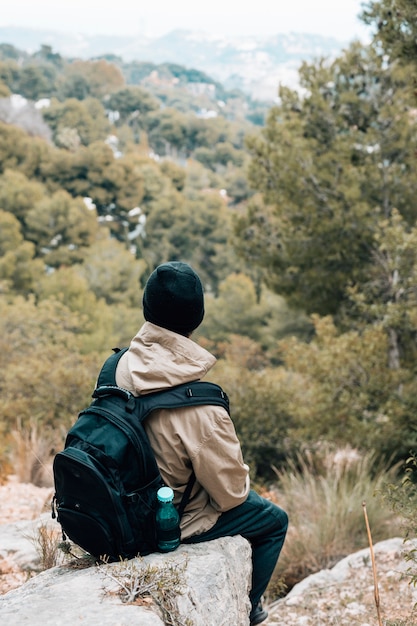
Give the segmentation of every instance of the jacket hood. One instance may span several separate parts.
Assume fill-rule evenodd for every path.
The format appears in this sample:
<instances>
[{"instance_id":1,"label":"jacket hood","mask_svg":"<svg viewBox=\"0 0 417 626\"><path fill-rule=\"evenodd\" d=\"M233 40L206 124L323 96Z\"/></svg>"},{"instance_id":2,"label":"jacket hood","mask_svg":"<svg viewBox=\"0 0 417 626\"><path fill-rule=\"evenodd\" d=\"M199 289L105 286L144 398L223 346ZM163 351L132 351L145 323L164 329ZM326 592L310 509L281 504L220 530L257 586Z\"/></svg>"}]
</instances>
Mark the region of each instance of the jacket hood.
<instances>
[{"instance_id":1,"label":"jacket hood","mask_svg":"<svg viewBox=\"0 0 417 626\"><path fill-rule=\"evenodd\" d=\"M201 379L216 362L216 358L206 350L190 339L146 321L137 334L132 340L128 350L120 360L117 370L117 384L132 391L137 395L153 392L177 385Z\"/></svg>"}]
</instances>

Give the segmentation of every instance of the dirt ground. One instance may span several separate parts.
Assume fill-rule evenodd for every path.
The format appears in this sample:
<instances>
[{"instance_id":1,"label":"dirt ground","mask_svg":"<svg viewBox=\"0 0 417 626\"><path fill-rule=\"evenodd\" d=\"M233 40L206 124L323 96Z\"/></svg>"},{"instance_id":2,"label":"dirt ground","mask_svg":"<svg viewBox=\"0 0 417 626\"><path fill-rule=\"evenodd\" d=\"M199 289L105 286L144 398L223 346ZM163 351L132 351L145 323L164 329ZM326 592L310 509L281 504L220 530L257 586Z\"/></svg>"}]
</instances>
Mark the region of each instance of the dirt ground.
<instances>
[{"instance_id":1,"label":"dirt ground","mask_svg":"<svg viewBox=\"0 0 417 626\"><path fill-rule=\"evenodd\" d=\"M50 510L50 503L53 492L53 488L39 488L32 484L23 483L19 483L15 477L11 476L5 484L0 484L0 525L5 524L36 519L40 514ZM5 555L4 557L0 556L0 595L23 584L28 578L28 573L21 570L14 562L12 556Z\"/></svg>"},{"instance_id":2,"label":"dirt ground","mask_svg":"<svg viewBox=\"0 0 417 626\"><path fill-rule=\"evenodd\" d=\"M290 596L269 606L269 619L264 623L268 625L312 626L417 626L417 613L414 607L417 600L416 589L410 585L410 580L404 573L407 567L403 557L403 546L400 540L400 548L386 549L379 553L375 553L377 584L377 594L374 582L373 572L369 558L365 557L361 563L356 563L348 577L340 582L336 579L331 583L308 587L303 594L294 597Z\"/></svg>"},{"instance_id":3,"label":"dirt ground","mask_svg":"<svg viewBox=\"0 0 417 626\"><path fill-rule=\"evenodd\" d=\"M50 507L50 503L53 493L53 489L44 487L40 488L28 483L19 483L15 477L11 476L5 484L0 485L0 524L5 524L23 520L30 520L35 519L43 512L48 511Z\"/></svg>"}]
</instances>

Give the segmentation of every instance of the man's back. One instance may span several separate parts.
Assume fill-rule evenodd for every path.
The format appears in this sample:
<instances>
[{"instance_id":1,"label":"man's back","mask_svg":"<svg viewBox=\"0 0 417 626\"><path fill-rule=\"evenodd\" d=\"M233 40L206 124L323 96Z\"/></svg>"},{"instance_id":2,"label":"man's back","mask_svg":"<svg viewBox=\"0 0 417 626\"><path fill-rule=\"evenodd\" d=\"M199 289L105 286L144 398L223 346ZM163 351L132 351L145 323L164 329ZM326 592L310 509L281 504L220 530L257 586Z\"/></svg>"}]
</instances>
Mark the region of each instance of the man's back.
<instances>
[{"instance_id":1,"label":"man's back","mask_svg":"<svg viewBox=\"0 0 417 626\"><path fill-rule=\"evenodd\" d=\"M205 531L213 526L222 512L238 505L246 499L249 491L248 467L244 464L240 445L232 422L226 410L214 405L168 410L156 410L146 419L145 428L151 443L164 482L174 489L175 503L179 503L193 469L196 476L196 482L184 514L181 525L183 538ZM146 322L132 341L128 352L121 358L116 375L116 380L119 385L137 395L148 393L201 378L215 362L215 358L203 348L188 338Z\"/></svg>"}]
</instances>

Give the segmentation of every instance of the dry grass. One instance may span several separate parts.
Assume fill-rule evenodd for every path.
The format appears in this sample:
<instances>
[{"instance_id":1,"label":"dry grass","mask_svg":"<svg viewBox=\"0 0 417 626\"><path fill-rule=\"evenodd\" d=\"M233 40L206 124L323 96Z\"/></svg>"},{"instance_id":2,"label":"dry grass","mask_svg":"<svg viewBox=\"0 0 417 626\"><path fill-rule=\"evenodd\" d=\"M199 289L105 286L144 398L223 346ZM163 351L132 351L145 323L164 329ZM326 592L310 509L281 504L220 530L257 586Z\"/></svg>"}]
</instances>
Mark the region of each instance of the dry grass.
<instances>
[{"instance_id":1,"label":"dry grass","mask_svg":"<svg viewBox=\"0 0 417 626\"><path fill-rule=\"evenodd\" d=\"M101 571L108 579L117 584L120 596L123 602L152 606L156 607L166 626L193 626L193 621L189 618L182 619L177 606L177 596L183 594L186 587L184 575L187 565L187 559L179 566L177 562L169 560L160 565L145 564L141 559L122 561L116 564L99 566Z\"/></svg>"},{"instance_id":2,"label":"dry grass","mask_svg":"<svg viewBox=\"0 0 417 626\"><path fill-rule=\"evenodd\" d=\"M282 577L289 588L310 574L332 566L349 554L368 545L366 526L364 522L362 502L366 502L368 516L374 542L398 535L400 531L398 519L380 495L386 483L395 479L396 468L376 467L373 455L360 456L347 449L344 454L328 455L324 462L318 463L312 457L300 458L284 471L277 472L279 504L288 512L290 523L288 534L271 586L272 591Z\"/></svg>"},{"instance_id":3,"label":"dry grass","mask_svg":"<svg viewBox=\"0 0 417 626\"><path fill-rule=\"evenodd\" d=\"M62 542L62 536L58 528L52 526L52 523L46 523L42 522L36 529L32 535L28 537L34 546L39 558L41 570L46 570L63 563L63 554L60 548L60 542Z\"/></svg>"},{"instance_id":4,"label":"dry grass","mask_svg":"<svg viewBox=\"0 0 417 626\"><path fill-rule=\"evenodd\" d=\"M39 425L32 423L28 429L24 428L18 423L17 427L11 433L13 443L12 460L13 472L18 478L20 482L33 484L40 487L52 485L52 480L51 461L53 449L50 438L40 431Z\"/></svg>"}]
</instances>

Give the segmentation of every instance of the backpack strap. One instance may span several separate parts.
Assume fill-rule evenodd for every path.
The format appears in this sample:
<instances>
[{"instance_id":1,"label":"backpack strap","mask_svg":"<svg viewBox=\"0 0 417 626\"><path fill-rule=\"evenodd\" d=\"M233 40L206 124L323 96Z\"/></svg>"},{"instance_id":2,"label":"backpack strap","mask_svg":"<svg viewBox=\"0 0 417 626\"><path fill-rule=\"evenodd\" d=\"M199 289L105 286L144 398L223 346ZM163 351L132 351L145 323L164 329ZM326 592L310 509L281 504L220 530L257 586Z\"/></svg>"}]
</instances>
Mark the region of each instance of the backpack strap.
<instances>
[{"instance_id":1,"label":"backpack strap","mask_svg":"<svg viewBox=\"0 0 417 626\"><path fill-rule=\"evenodd\" d=\"M137 403L138 416L141 421L147 417L152 410L159 409L184 408L190 406L195 406L214 405L223 407L230 414L229 398L220 386L214 383L203 381L194 381L176 386L163 390L139 396Z\"/></svg>"},{"instance_id":2,"label":"backpack strap","mask_svg":"<svg viewBox=\"0 0 417 626\"><path fill-rule=\"evenodd\" d=\"M116 369L120 359L125 353L128 349L127 347L121 349L117 348L114 348L114 354L110 355L106 360L103 365L99 373L97 381L97 387L109 385L110 386L116 386L116 379L115 377Z\"/></svg>"},{"instance_id":3,"label":"backpack strap","mask_svg":"<svg viewBox=\"0 0 417 626\"><path fill-rule=\"evenodd\" d=\"M230 414L229 400L227 394L216 384L203 381L194 381L164 390L141 396L136 399L136 408L139 413L138 417L142 422L154 409L164 409L181 408L192 406L216 405L222 407ZM196 479L194 471L192 472L178 507L179 518L181 519L192 492Z\"/></svg>"},{"instance_id":4,"label":"backpack strap","mask_svg":"<svg viewBox=\"0 0 417 626\"><path fill-rule=\"evenodd\" d=\"M219 385L204 381L194 381L136 397L136 412L140 421L144 420L152 410L160 409L180 408L190 406L214 405L221 406L230 414L229 400L227 395ZM114 349L114 353L106 359L99 373L93 397L97 398L103 395L118 395L128 400L134 397L132 393L117 386L116 381L116 369L120 359L129 348ZM131 413L132 400L126 409Z\"/></svg>"},{"instance_id":5,"label":"backpack strap","mask_svg":"<svg viewBox=\"0 0 417 626\"><path fill-rule=\"evenodd\" d=\"M195 473L193 469L185 490L183 494L182 498L178 507L178 513L181 521L186 506L190 498L192 489L195 483L196 479Z\"/></svg>"},{"instance_id":6,"label":"backpack strap","mask_svg":"<svg viewBox=\"0 0 417 626\"><path fill-rule=\"evenodd\" d=\"M106 395L116 395L122 397L126 400L126 410L130 412L134 410L141 423L153 410L182 408L192 406L216 405L222 407L230 414L229 398L220 386L206 381L195 381L137 397L130 392L117 386L115 374L120 359L128 348L114 349L114 354L107 358L101 369L97 380L97 384L93 394L94 399ZM181 519L191 494L196 478L193 470L178 508L178 512Z\"/></svg>"}]
</instances>

